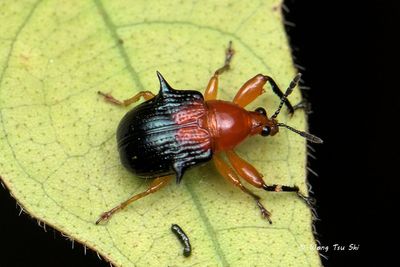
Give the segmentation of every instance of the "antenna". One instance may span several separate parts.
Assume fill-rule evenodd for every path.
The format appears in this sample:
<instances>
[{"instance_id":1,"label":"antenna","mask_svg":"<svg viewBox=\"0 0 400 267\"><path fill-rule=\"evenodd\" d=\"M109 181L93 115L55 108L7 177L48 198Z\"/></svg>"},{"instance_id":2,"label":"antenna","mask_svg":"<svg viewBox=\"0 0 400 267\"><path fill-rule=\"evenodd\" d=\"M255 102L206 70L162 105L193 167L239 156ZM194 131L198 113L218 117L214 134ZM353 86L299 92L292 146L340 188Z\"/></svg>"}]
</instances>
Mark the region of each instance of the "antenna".
<instances>
[{"instance_id":1,"label":"antenna","mask_svg":"<svg viewBox=\"0 0 400 267\"><path fill-rule=\"evenodd\" d=\"M285 93L281 98L281 101L278 108L275 112L270 118L275 119L279 114L283 105L287 100L287 97L291 94L301 78L301 73L298 73L293 79L289 85ZM315 143L319 143L319 144L323 143L323 140L309 133L298 130L294 128L283 123L277 123L278 128L279 127L284 127L296 133L305 138L309 141Z\"/></svg>"},{"instance_id":2,"label":"antenna","mask_svg":"<svg viewBox=\"0 0 400 267\"><path fill-rule=\"evenodd\" d=\"M294 128L283 123L277 123L278 128L279 127L281 126L286 128L300 135L305 138L309 141L315 143L323 144L323 140L318 137L315 136L311 134L306 132L300 131Z\"/></svg>"},{"instance_id":3,"label":"antenna","mask_svg":"<svg viewBox=\"0 0 400 267\"><path fill-rule=\"evenodd\" d=\"M295 88L299 81L302 75L301 73L298 73L293 79L289 85L285 93L281 98L281 101L278 108L272 116L271 118L273 119L277 117L280 112L283 105L287 100L287 97L292 93L294 88Z\"/></svg>"}]
</instances>

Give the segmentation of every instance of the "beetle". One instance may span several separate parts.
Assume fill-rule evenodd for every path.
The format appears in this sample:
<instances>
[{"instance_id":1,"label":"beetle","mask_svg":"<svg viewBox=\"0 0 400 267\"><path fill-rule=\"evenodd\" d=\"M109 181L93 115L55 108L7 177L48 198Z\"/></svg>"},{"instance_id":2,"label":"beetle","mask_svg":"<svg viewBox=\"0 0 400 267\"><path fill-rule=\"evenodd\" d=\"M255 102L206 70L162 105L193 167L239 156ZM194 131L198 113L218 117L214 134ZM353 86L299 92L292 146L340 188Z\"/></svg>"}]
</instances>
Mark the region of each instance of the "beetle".
<instances>
[{"instance_id":1,"label":"beetle","mask_svg":"<svg viewBox=\"0 0 400 267\"><path fill-rule=\"evenodd\" d=\"M131 203L141 198L157 191L169 183L174 176L179 184L186 170L191 167L208 161L213 160L218 171L224 178L253 198L260 210L263 217L271 223L270 212L260 203L260 197L244 186L240 180L239 176L254 187L276 192L296 192L299 197L308 202L308 198L300 192L298 186L268 185L264 182L263 177L252 165L240 157L234 150L237 145L250 136L260 135L265 137L276 135L282 126L304 137L308 140L315 143L322 143L322 139L279 122L276 119L284 104L292 115L295 109L287 98L299 82L301 75L296 75L284 94L272 78L263 74L259 74L247 81L239 90L232 101L217 100L218 85L219 75L230 68L230 63L234 52L231 41L226 52L224 65L215 71L208 84L203 97L200 92L192 90L181 90L173 89L158 71L157 74L160 84L159 94L155 95L148 91L143 91L124 101L120 101L109 94L98 92L107 101L122 106L128 106L143 97L145 101L131 110L124 116L119 124L116 135L121 162L125 168L140 178L153 179L147 190L135 195L108 211L101 214L96 224L109 219L116 212L124 208ZM244 108L264 92L263 87L267 82L271 85L273 92L281 98L279 106L273 115L269 117L264 108L260 107L251 112ZM222 158L224 152L231 166Z\"/></svg>"}]
</instances>

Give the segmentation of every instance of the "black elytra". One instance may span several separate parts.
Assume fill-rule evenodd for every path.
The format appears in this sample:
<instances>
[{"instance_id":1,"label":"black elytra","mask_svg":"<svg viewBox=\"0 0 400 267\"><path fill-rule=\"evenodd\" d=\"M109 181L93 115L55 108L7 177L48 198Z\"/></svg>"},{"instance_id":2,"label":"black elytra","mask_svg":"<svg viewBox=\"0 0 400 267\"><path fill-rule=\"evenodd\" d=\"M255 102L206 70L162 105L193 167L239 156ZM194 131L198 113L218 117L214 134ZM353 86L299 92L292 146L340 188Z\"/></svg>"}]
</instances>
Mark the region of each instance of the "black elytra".
<instances>
[{"instance_id":1,"label":"black elytra","mask_svg":"<svg viewBox=\"0 0 400 267\"><path fill-rule=\"evenodd\" d=\"M139 177L144 178L155 178L167 175L175 174L177 183L180 182L185 171L188 168L194 165L211 160L212 156L211 144L211 139L204 130L200 132L203 136L200 138L193 138L193 133L199 133L200 130L197 123L197 119L202 116L206 111L204 99L200 92L192 90L177 90L172 88L165 80L159 72L157 72L160 84L160 91L155 97L142 103L131 110L124 116L119 125L117 131L117 142L121 161L124 167Z\"/></svg>"}]
</instances>

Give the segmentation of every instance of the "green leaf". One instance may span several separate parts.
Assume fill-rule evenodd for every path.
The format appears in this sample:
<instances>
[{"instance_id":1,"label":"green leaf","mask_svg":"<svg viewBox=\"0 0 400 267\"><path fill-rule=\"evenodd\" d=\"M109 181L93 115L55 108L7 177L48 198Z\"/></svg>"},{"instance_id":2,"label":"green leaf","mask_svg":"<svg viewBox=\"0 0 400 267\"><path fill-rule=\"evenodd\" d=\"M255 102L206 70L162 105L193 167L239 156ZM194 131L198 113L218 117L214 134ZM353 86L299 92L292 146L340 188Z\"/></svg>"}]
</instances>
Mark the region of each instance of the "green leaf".
<instances>
[{"instance_id":1,"label":"green leaf","mask_svg":"<svg viewBox=\"0 0 400 267\"><path fill-rule=\"evenodd\" d=\"M216 171L212 163L192 169L186 173L181 186L171 184L156 194L144 198L118 213L107 224L95 226L95 222L100 214L134 194L145 190L148 182L136 178L121 166L116 148L115 129L127 109L110 105L95 93L99 90L109 92L119 99L127 98L141 90L150 90L157 94L159 85L155 73L158 69L174 88L203 90L213 72L223 64L225 47L231 39L235 52L231 70L221 76L219 98L230 100L243 83L259 72L272 76L282 88L286 87L295 73L282 21L280 0L258 1L48 1L1 1L0 6L1 41L0 46L0 171L2 180L17 200L29 214L93 249L118 266L320 266L319 254L310 248L315 242L311 229L311 211L292 193L269 193L254 189L272 213L272 226L262 216L251 198L225 181ZM262 172L268 184L296 184L306 193L306 143L304 139L284 129L274 138L253 137L238 147L237 152ZM182 257L182 248L170 229L172 223L180 224L190 237L193 248L192 257ZM249 107L264 106L270 114L278 107L279 100L266 85L266 92ZM284 111L279 120L301 129L306 128L306 117L300 110L291 119ZM292 104L300 101L300 94L297 89L291 97Z\"/></svg>"}]
</instances>

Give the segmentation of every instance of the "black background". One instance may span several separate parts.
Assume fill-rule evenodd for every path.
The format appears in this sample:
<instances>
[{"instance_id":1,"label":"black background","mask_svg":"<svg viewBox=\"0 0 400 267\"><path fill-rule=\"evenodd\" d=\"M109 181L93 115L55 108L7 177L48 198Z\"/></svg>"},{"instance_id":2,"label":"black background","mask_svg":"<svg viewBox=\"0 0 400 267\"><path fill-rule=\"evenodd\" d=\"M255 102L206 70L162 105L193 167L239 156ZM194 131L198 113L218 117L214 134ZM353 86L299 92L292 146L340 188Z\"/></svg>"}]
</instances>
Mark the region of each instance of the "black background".
<instances>
[{"instance_id":1,"label":"black background","mask_svg":"<svg viewBox=\"0 0 400 267\"><path fill-rule=\"evenodd\" d=\"M321 220L316 224L321 244L330 248L327 254L330 260L322 260L325 266L346 266L352 260L360 258L360 254L367 249L366 239L370 238L372 230L376 228L376 222L390 209L372 205L377 198L372 197L377 190L387 193L385 204L394 201L394 194L397 189L392 186L388 178L381 178L388 170L379 167L382 160L366 156L376 154L383 142L376 141L382 138L382 132L377 130L377 123L384 120L372 116L380 113L395 112L395 104L388 104L382 111L378 103L382 101L395 103L387 93L390 86L383 73L390 68L386 63L391 48L395 48L388 38L388 27L395 25L396 8L390 1L382 1L373 5L368 17L365 11L366 1L361 1L357 6L339 5L337 1L303 1L287 0L286 4L290 11L286 16L287 20L294 23L295 27L287 27L297 64L305 68L302 72L304 83L312 88L303 93L312 104L313 112L309 118L311 132L325 140L324 145L314 145L316 160L310 160L310 167L318 173L320 177L309 176L318 202L318 214ZM27 264L31 266L109 266L106 262L98 260L96 254L90 251L84 257L82 245L75 244L75 249L71 250L71 243L50 228L46 234L28 215L18 216L15 201L0 187L0 208L1 212L0 229L0 266L23 266ZM333 251L333 244L348 246L352 243L360 246L359 251ZM366 100L372 88L378 88L382 93L374 95L374 99ZM379 178L379 184L369 182L372 178ZM394 153L391 159L399 159Z\"/></svg>"}]
</instances>

